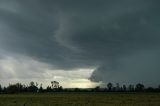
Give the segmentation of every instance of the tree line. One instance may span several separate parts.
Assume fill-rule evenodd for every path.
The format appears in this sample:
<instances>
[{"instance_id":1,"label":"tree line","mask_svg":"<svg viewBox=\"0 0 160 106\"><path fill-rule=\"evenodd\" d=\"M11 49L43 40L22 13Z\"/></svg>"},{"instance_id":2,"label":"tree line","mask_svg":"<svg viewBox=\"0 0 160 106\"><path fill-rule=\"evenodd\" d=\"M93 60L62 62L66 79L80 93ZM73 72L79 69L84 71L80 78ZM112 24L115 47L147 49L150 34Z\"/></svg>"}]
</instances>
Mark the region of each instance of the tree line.
<instances>
[{"instance_id":1,"label":"tree line","mask_svg":"<svg viewBox=\"0 0 160 106\"><path fill-rule=\"evenodd\" d=\"M45 88L44 89L42 84L39 85L36 81L36 83L32 81L29 85L27 85L19 83L14 84L10 84L6 87L2 87L0 84L0 94L7 93L18 93L33 92L37 93L48 92L160 92L160 84L157 88L149 87L145 87L143 84L139 83L135 85L131 85L131 84L127 86L128 85L124 85L120 86L118 82L117 84L116 82L115 87L113 83L107 83L105 88L100 88L100 86L96 86L95 88L88 88L84 89L78 88L72 88L68 89L64 88L58 84L60 83L56 81L52 81L50 86L48 86Z\"/></svg>"}]
</instances>

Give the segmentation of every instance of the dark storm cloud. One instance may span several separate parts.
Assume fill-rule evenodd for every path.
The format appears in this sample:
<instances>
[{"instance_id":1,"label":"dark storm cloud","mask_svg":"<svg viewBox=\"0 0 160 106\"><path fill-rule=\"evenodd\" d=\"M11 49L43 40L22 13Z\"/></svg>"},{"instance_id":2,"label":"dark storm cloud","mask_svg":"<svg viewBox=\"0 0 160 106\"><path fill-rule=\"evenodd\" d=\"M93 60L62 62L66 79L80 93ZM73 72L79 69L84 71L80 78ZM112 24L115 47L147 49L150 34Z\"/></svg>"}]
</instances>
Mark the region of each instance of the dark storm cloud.
<instances>
[{"instance_id":1,"label":"dark storm cloud","mask_svg":"<svg viewBox=\"0 0 160 106\"><path fill-rule=\"evenodd\" d=\"M90 79L94 81L106 81L137 82L142 81L149 83L154 83L160 81L158 77L160 68L159 64L160 42L160 29L159 0L99 0L101 1L93 0L85 0L77 1L73 0L65 1L47 0L49 1L39 0L30 1L18 0L10 1L4 0L0 0L0 46L3 50L17 54L26 55L41 62L45 62L53 66L53 68L67 70L79 68L97 68L92 75Z\"/></svg>"}]
</instances>

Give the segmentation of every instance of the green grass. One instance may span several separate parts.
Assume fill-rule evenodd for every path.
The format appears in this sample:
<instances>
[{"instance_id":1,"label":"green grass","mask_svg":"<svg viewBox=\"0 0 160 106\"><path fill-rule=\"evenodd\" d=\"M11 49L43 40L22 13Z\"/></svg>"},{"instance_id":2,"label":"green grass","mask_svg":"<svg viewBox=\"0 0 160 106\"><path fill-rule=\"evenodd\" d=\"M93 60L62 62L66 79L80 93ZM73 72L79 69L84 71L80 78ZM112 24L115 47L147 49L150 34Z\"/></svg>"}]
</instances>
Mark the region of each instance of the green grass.
<instances>
[{"instance_id":1,"label":"green grass","mask_svg":"<svg viewBox=\"0 0 160 106\"><path fill-rule=\"evenodd\" d=\"M160 106L160 93L75 93L71 92L73 93L49 93L31 94L1 94L0 97L0 106Z\"/></svg>"}]
</instances>

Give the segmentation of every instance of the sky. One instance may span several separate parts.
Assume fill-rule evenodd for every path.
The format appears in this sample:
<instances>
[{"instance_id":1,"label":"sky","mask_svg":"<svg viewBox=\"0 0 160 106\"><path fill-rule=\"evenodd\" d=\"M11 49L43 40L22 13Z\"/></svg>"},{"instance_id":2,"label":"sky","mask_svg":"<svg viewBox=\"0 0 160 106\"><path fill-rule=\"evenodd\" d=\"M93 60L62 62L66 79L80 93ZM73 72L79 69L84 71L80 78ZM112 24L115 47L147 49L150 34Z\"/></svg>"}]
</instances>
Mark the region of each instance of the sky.
<instances>
[{"instance_id":1,"label":"sky","mask_svg":"<svg viewBox=\"0 0 160 106\"><path fill-rule=\"evenodd\" d=\"M16 82L27 83L34 81L45 84L44 86L50 85L50 82L54 80L59 81L61 86L68 88L76 87L83 88L87 88L94 87L98 85L102 85L109 82L124 84L130 84L143 83L148 86L158 86L160 82L160 17L159 10L160 0L0 0L0 84L5 85Z\"/></svg>"}]
</instances>

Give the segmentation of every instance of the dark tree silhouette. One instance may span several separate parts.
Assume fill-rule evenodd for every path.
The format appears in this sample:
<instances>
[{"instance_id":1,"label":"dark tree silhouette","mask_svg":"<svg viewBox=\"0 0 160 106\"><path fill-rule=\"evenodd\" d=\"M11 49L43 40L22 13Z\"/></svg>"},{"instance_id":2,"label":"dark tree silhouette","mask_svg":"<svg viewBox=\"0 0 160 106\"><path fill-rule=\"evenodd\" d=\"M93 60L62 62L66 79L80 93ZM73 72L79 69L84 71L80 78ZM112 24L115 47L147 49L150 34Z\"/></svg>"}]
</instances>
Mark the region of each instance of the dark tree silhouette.
<instances>
[{"instance_id":1,"label":"dark tree silhouette","mask_svg":"<svg viewBox=\"0 0 160 106\"><path fill-rule=\"evenodd\" d=\"M119 83L116 83L116 91L120 91L120 87Z\"/></svg>"},{"instance_id":2,"label":"dark tree silhouette","mask_svg":"<svg viewBox=\"0 0 160 106\"><path fill-rule=\"evenodd\" d=\"M21 83L17 83L15 84L17 88L17 92L22 92L23 90L23 85Z\"/></svg>"},{"instance_id":3,"label":"dark tree silhouette","mask_svg":"<svg viewBox=\"0 0 160 106\"><path fill-rule=\"evenodd\" d=\"M133 92L134 90L134 85L129 84L131 85L128 86L128 91Z\"/></svg>"},{"instance_id":4,"label":"dark tree silhouette","mask_svg":"<svg viewBox=\"0 0 160 106\"><path fill-rule=\"evenodd\" d=\"M63 91L63 87L61 85L58 89L58 91Z\"/></svg>"},{"instance_id":5,"label":"dark tree silhouette","mask_svg":"<svg viewBox=\"0 0 160 106\"><path fill-rule=\"evenodd\" d=\"M7 93L15 93L22 92L23 91L23 87L21 83L18 83L14 84L9 84L9 85L6 89Z\"/></svg>"},{"instance_id":6,"label":"dark tree silhouette","mask_svg":"<svg viewBox=\"0 0 160 106\"><path fill-rule=\"evenodd\" d=\"M40 85L39 92L43 92L43 88L41 83Z\"/></svg>"},{"instance_id":7,"label":"dark tree silhouette","mask_svg":"<svg viewBox=\"0 0 160 106\"><path fill-rule=\"evenodd\" d=\"M160 89L160 84L158 87L159 91Z\"/></svg>"},{"instance_id":8,"label":"dark tree silhouette","mask_svg":"<svg viewBox=\"0 0 160 106\"><path fill-rule=\"evenodd\" d=\"M95 88L89 89L81 89L77 88L73 89L63 89L62 86L59 85L59 82L55 81L50 83L53 84L44 89L42 86L42 84L39 85L39 89L38 87L38 83L37 83L32 82L34 81L30 82L29 86L25 85L23 85L20 83L13 84L9 84L9 86L2 88L1 84L0 87L0 94L3 93L13 93L30 92L38 92L36 93L43 92L74 92L72 91L77 92L107 92L105 91L114 92L120 91L127 92L144 92L142 91L149 92L160 92L160 86L156 87L158 88L149 87L145 88L143 84L139 83L135 85L137 86L131 85L130 84L127 88L126 85L120 86L117 82L115 88L112 83L108 83L107 86L107 88L103 89L104 88L100 88L100 86L96 86Z\"/></svg>"},{"instance_id":9,"label":"dark tree silhouette","mask_svg":"<svg viewBox=\"0 0 160 106\"><path fill-rule=\"evenodd\" d=\"M36 82L36 86L34 82L32 82L34 81L30 82L30 86L28 88L29 91L32 92L37 92L38 88L37 86L38 86Z\"/></svg>"},{"instance_id":10,"label":"dark tree silhouette","mask_svg":"<svg viewBox=\"0 0 160 106\"><path fill-rule=\"evenodd\" d=\"M149 87L145 90L149 92L154 92L155 89L153 87Z\"/></svg>"},{"instance_id":11,"label":"dark tree silhouette","mask_svg":"<svg viewBox=\"0 0 160 106\"><path fill-rule=\"evenodd\" d=\"M79 92L82 91L78 88L75 88L74 91L75 92Z\"/></svg>"},{"instance_id":12,"label":"dark tree silhouette","mask_svg":"<svg viewBox=\"0 0 160 106\"><path fill-rule=\"evenodd\" d=\"M49 86L47 86L46 90L47 92L51 92L52 90L53 89Z\"/></svg>"},{"instance_id":13,"label":"dark tree silhouette","mask_svg":"<svg viewBox=\"0 0 160 106\"><path fill-rule=\"evenodd\" d=\"M7 87L4 87L2 91L4 92L2 93L7 93Z\"/></svg>"},{"instance_id":14,"label":"dark tree silhouette","mask_svg":"<svg viewBox=\"0 0 160 106\"><path fill-rule=\"evenodd\" d=\"M136 87L135 90L138 91L143 91L144 89L144 85L140 83L138 83L137 85L136 83Z\"/></svg>"},{"instance_id":15,"label":"dark tree silhouette","mask_svg":"<svg viewBox=\"0 0 160 106\"><path fill-rule=\"evenodd\" d=\"M123 85L122 90L123 91L125 92L127 89L126 85Z\"/></svg>"},{"instance_id":16,"label":"dark tree silhouette","mask_svg":"<svg viewBox=\"0 0 160 106\"><path fill-rule=\"evenodd\" d=\"M2 91L2 87L0 83L0 94Z\"/></svg>"},{"instance_id":17,"label":"dark tree silhouette","mask_svg":"<svg viewBox=\"0 0 160 106\"><path fill-rule=\"evenodd\" d=\"M112 83L108 83L107 86L109 91L112 91L113 84Z\"/></svg>"},{"instance_id":18,"label":"dark tree silhouette","mask_svg":"<svg viewBox=\"0 0 160 106\"><path fill-rule=\"evenodd\" d=\"M94 89L94 91L98 92L99 90L100 92L100 86L96 86Z\"/></svg>"}]
</instances>

